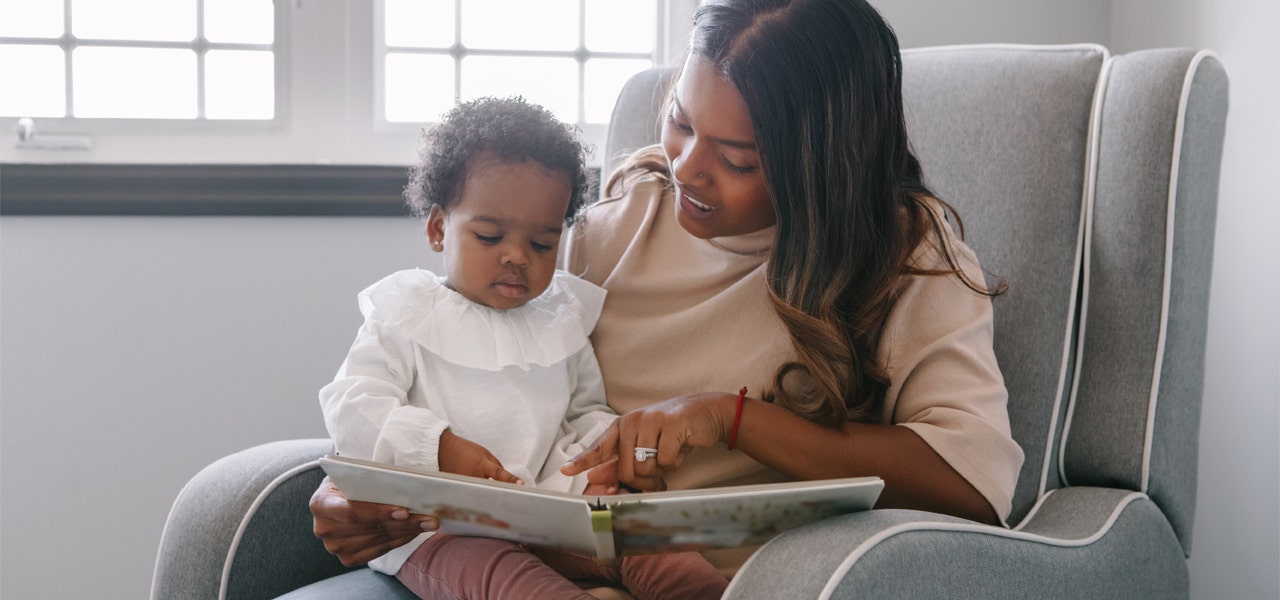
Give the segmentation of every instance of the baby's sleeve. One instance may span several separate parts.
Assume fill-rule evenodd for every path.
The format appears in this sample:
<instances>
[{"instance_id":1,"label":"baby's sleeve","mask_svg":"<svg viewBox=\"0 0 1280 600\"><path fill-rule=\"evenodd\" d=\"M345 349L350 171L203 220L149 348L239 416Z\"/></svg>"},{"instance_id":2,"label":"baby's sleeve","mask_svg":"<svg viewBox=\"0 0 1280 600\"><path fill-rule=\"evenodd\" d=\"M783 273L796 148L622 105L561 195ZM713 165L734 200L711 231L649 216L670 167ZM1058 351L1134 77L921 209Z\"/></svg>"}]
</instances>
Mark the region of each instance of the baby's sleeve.
<instances>
[{"instance_id":1,"label":"baby's sleeve","mask_svg":"<svg viewBox=\"0 0 1280 600\"><path fill-rule=\"evenodd\" d=\"M428 470L439 470L439 438L450 423L428 409L407 404L407 396L416 375L416 352L413 343L393 328L380 321L375 314L368 314L346 358L332 382L320 390L319 397L326 426L334 442L336 451L345 456Z\"/></svg>"}]
</instances>

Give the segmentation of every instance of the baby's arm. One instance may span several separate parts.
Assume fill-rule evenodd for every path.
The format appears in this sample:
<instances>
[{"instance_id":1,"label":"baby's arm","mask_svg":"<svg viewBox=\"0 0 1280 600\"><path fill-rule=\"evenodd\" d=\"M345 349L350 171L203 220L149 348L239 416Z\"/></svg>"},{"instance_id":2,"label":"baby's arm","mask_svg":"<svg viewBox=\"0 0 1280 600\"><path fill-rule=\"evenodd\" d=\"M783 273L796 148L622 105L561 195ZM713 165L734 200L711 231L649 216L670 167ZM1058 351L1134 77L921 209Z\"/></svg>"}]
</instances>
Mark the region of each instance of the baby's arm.
<instances>
[{"instance_id":1,"label":"baby's arm","mask_svg":"<svg viewBox=\"0 0 1280 600\"><path fill-rule=\"evenodd\" d=\"M413 343L394 328L384 323L376 310L369 310L352 346L334 380L320 391L319 397L326 424L338 453L351 457L428 470L441 470L439 451L440 439L449 426L447 421L426 407L408 405L407 396L415 378L416 362Z\"/></svg>"}]
</instances>

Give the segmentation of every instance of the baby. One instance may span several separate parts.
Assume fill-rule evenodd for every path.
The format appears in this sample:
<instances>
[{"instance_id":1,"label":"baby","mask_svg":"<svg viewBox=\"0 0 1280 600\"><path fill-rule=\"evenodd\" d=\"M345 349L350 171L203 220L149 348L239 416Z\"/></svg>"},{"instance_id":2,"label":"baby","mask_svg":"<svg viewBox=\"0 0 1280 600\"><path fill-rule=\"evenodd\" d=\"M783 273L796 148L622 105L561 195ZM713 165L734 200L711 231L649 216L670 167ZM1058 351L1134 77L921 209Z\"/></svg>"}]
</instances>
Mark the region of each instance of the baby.
<instances>
[{"instance_id":1,"label":"baby","mask_svg":"<svg viewBox=\"0 0 1280 600\"><path fill-rule=\"evenodd\" d=\"M444 277L420 270L400 271L362 291L358 302L365 320L336 378L319 393L326 424L339 454L405 466L489 478L571 493L616 494L616 480L588 484L585 475L566 477L558 468L588 445L617 417L605 402L603 381L589 338L604 304L605 290L555 269L561 233L576 222L587 188L583 146L572 131L544 109L518 99L485 98L457 106L426 136L420 162L412 170L406 194L415 213L426 217L426 235L433 251L444 253ZM371 568L395 576L421 598L593 598L571 580L595 579L625 585L637 598L719 598L728 581L697 553L624 557L615 568L598 565L593 558L494 539L428 533L370 562Z\"/></svg>"}]
</instances>

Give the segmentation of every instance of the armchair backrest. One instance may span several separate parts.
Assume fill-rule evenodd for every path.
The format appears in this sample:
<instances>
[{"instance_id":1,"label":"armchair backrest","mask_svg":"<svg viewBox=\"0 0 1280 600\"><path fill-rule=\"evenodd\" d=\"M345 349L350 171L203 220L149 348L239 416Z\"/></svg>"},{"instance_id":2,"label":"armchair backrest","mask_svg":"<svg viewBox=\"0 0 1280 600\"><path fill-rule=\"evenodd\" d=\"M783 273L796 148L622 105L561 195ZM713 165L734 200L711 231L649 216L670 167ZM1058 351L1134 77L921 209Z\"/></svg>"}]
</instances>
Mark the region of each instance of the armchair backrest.
<instances>
[{"instance_id":1,"label":"armchair backrest","mask_svg":"<svg viewBox=\"0 0 1280 600\"><path fill-rule=\"evenodd\" d=\"M1195 495L1195 438L1198 427L1209 270L1225 108L1226 81L1219 64L1192 51L1162 50L1111 58L1104 47L1093 45L1043 46L977 45L917 49L903 52L904 98L912 144L924 167L926 183L964 218L966 240L982 261L990 282L1003 278L1009 291L995 300L995 348L1008 389L1012 433L1026 453L1009 522L1018 523L1046 491L1068 484L1116 487L1148 492L1166 512L1187 550ZM673 69L656 69L634 76L619 96L605 151L605 177L624 153L658 141L661 103Z\"/></svg>"},{"instance_id":2,"label":"armchair backrest","mask_svg":"<svg viewBox=\"0 0 1280 600\"><path fill-rule=\"evenodd\" d=\"M1189 556L1195 504L1199 423L1203 388L1205 340L1219 179L1228 97L1228 80L1222 65L1211 54L1187 49L1160 49L1119 56L1110 61L1102 105L1098 166L1089 245L1084 264L1085 279L1079 380L1064 441L1063 474L1071 485L1119 487L1146 492L1165 514Z\"/></svg>"}]
</instances>

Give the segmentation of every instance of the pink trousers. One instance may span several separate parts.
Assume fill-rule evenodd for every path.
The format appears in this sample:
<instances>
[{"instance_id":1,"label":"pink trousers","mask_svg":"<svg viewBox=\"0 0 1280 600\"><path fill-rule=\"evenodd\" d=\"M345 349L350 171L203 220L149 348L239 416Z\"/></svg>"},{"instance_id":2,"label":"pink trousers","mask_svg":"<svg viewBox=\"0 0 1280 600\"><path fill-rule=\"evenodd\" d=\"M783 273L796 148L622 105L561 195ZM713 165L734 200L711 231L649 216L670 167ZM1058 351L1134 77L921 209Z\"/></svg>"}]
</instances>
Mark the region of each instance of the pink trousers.
<instances>
[{"instance_id":1,"label":"pink trousers","mask_svg":"<svg viewBox=\"0 0 1280 600\"><path fill-rule=\"evenodd\" d=\"M435 600L444 598L461 600L550 599L593 600L592 596L574 583L620 584L639 600L700 599L720 599L729 581L698 553L679 553L623 557L617 566L601 566L591 557L485 538L435 534L414 552L397 574L397 579L421 598Z\"/></svg>"}]
</instances>

